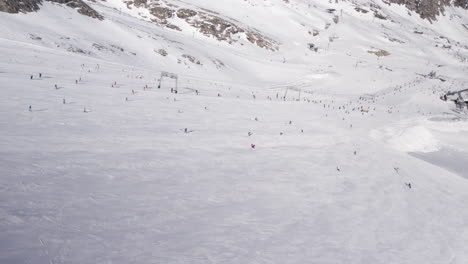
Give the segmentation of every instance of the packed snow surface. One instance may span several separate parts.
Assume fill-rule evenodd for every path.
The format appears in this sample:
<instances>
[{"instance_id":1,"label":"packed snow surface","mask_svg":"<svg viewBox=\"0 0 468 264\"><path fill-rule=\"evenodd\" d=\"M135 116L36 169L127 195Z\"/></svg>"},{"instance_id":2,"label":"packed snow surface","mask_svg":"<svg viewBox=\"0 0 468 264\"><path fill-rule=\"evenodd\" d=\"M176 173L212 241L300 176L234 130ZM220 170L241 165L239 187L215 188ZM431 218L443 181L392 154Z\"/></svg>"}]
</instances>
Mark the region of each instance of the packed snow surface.
<instances>
[{"instance_id":1,"label":"packed snow surface","mask_svg":"<svg viewBox=\"0 0 468 264\"><path fill-rule=\"evenodd\" d=\"M204 36L192 28L175 31L148 22L146 10L127 9L121 0L88 3L107 18L102 22L85 16L59 4L44 3L39 13L0 15L0 263L81 263L244 263L467 264L468 257L468 114L439 99L444 92L468 87L467 53L468 37L461 23L468 21L466 11L453 8L447 11L454 17L446 16L431 24L399 7L382 5L382 10L396 21L374 19L372 12L360 15L350 3L267 0L173 2L208 9L252 27L280 43L279 51L269 51L243 41L232 44ZM452 50L433 46L443 33L453 44ZM162 71L178 74L177 92L175 79L160 79ZM335 8L340 20L335 24L326 8ZM307 43L313 41L319 46L317 52L309 50ZM388 50L390 56L375 56L381 48ZM426 77L433 70L444 80ZM307 32L315 29L321 32L316 38ZM191 55L202 63L194 63L184 54ZM167 57L158 53L161 48L168 51ZM425 31L423 35L412 33L416 29Z\"/></svg>"}]
</instances>

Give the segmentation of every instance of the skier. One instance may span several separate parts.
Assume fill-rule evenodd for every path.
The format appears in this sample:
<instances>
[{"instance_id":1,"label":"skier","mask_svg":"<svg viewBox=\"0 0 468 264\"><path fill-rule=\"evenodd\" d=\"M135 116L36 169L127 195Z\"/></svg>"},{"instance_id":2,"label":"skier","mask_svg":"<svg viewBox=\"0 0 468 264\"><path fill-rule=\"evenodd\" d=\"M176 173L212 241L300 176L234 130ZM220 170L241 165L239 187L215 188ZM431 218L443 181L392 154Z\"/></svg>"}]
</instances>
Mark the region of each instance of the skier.
<instances>
[{"instance_id":1,"label":"skier","mask_svg":"<svg viewBox=\"0 0 468 264\"><path fill-rule=\"evenodd\" d=\"M173 87L172 89L171 87L171 93L175 92L174 91Z\"/></svg>"},{"instance_id":2,"label":"skier","mask_svg":"<svg viewBox=\"0 0 468 264\"><path fill-rule=\"evenodd\" d=\"M42 73L39 73L39 78L42 78Z\"/></svg>"},{"instance_id":3,"label":"skier","mask_svg":"<svg viewBox=\"0 0 468 264\"><path fill-rule=\"evenodd\" d=\"M32 76L31 74L30 79L33 80L33 75Z\"/></svg>"},{"instance_id":4,"label":"skier","mask_svg":"<svg viewBox=\"0 0 468 264\"><path fill-rule=\"evenodd\" d=\"M84 108L83 112L86 113L87 113L87 111L85 107Z\"/></svg>"},{"instance_id":5,"label":"skier","mask_svg":"<svg viewBox=\"0 0 468 264\"><path fill-rule=\"evenodd\" d=\"M252 134L252 132L248 132L248 136L251 136Z\"/></svg>"},{"instance_id":6,"label":"skier","mask_svg":"<svg viewBox=\"0 0 468 264\"><path fill-rule=\"evenodd\" d=\"M125 100L128 101L128 97L126 97Z\"/></svg>"},{"instance_id":7,"label":"skier","mask_svg":"<svg viewBox=\"0 0 468 264\"><path fill-rule=\"evenodd\" d=\"M158 86L158 89L162 88L161 87L160 83Z\"/></svg>"},{"instance_id":8,"label":"skier","mask_svg":"<svg viewBox=\"0 0 468 264\"><path fill-rule=\"evenodd\" d=\"M252 149L255 149L255 144L252 144L250 145Z\"/></svg>"},{"instance_id":9,"label":"skier","mask_svg":"<svg viewBox=\"0 0 468 264\"><path fill-rule=\"evenodd\" d=\"M29 109L29 111L32 112L32 106L30 104Z\"/></svg>"},{"instance_id":10,"label":"skier","mask_svg":"<svg viewBox=\"0 0 468 264\"><path fill-rule=\"evenodd\" d=\"M188 133L188 129L186 127L184 130L184 133Z\"/></svg>"},{"instance_id":11,"label":"skier","mask_svg":"<svg viewBox=\"0 0 468 264\"><path fill-rule=\"evenodd\" d=\"M221 97L220 93L218 93L217 96L220 97Z\"/></svg>"},{"instance_id":12,"label":"skier","mask_svg":"<svg viewBox=\"0 0 468 264\"><path fill-rule=\"evenodd\" d=\"M78 84L78 80L75 80L75 84Z\"/></svg>"},{"instance_id":13,"label":"skier","mask_svg":"<svg viewBox=\"0 0 468 264\"><path fill-rule=\"evenodd\" d=\"M132 88L132 93L134 96L135 93L133 89Z\"/></svg>"},{"instance_id":14,"label":"skier","mask_svg":"<svg viewBox=\"0 0 468 264\"><path fill-rule=\"evenodd\" d=\"M58 89L58 87L56 83L55 85L55 89Z\"/></svg>"},{"instance_id":15,"label":"skier","mask_svg":"<svg viewBox=\"0 0 468 264\"><path fill-rule=\"evenodd\" d=\"M63 100L63 104L66 104L66 101L64 97Z\"/></svg>"},{"instance_id":16,"label":"skier","mask_svg":"<svg viewBox=\"0 0 468 264\"><path fill-rule=\"evenodd\" d=\"M199 91L197 89L196 91L195 89L196 95L199 95Z\"/></svg>"}]
</instances>

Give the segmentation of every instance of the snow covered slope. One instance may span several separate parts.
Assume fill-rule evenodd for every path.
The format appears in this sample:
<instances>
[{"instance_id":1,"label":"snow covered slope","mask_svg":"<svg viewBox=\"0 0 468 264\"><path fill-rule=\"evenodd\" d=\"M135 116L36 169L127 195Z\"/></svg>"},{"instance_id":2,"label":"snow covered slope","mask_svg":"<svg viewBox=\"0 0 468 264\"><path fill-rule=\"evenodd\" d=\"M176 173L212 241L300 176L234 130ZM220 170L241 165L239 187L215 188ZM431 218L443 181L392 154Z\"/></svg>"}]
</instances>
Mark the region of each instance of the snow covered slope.
<instances>
[{"instance_id":1,"label":"snow covered slope","mask_svg":"<svg viewBox=\"0 0 468 264\"><path fill-rule=\"evenodd\" d=\"M374 1L247 0L135 1L84 1L104 19L84 16L68 6L45 0L37 12L16 14L0 13L0 202L0 263L395 263L468 263L468 113L438 99L445 92L468 88L468 13L460 7L449 7L434 21L427 20L403 6ZM164 77L159 88L161 72L178 74L178 91L173 80Z\"/></svg>"}]
</instances>

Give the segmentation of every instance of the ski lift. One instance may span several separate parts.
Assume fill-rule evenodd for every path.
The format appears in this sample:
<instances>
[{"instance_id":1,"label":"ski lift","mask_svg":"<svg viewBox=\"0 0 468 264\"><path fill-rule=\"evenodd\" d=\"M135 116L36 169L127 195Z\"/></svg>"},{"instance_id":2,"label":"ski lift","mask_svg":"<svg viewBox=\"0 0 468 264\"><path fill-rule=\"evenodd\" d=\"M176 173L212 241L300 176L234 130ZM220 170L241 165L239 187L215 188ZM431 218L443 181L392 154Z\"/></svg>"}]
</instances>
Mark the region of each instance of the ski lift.
<instances>
[{"instance_id":1,"label":"ski lift","mask_svg":"<svg viewBox=\"0 0 468 264\"><path fill-rule=\"evenodd\" d=\"M457 108L462 109L466 107L468 110L468 89L466 89L462 90L453 92L449 92L439 98L444 101L445 101L449 100L454 102Z\"/></svg>"},{"instance_id":2,"label":"ski lift","mask_svg":"<svg viewBox=\"0 0 468 264\"><path fill-rule=\"evenodd\" d=\"M163 72L165 71L161 72L161 76L159 80L159 86L157 87L161 87L161 84L164 77L171 79L174 79L175 81L175 90L177 93L178 89L178 75L176 74L171 73L167 72Z\"/></svg>"}]
</instances>

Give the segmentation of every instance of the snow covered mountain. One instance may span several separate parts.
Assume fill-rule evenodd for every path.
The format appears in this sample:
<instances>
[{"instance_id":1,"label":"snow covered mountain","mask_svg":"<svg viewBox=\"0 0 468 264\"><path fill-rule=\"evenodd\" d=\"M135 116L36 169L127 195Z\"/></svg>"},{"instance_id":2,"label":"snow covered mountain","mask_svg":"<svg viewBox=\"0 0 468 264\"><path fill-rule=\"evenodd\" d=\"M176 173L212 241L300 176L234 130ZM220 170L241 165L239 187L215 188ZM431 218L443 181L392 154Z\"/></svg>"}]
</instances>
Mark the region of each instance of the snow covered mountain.
<instances>
[{"instance_id":1,"label":"snow covered mountain","mask_svg":"<svg viewBox=\"0 0 468 264\"><path fill-rule=\"evenodd\" d=\"M468 111L438 98L445 93L468 88L468 17L466 0L443 1L361 0L346 1L304 0L0 0L0 202L0 263L361 263L384 264L445 263L464 264L468 262Z\"/></svg>"},{"instance_id":2,"label":"snow covered mountain","mask_svg":"<svg viewBox=\"0 0 468 264\"><path fill-rule=\"evenodd\" d=\"M426 61L431 60L433 64L446 64L447 56L462 62L466 57L466 40L468 24L466 20L466 3L455 1L452 7L449 1L438 2L429 1L416 5L400 1L390 1L406 4L409 8L384 2L352 1L236 1L191 1L187 3L180 1L122 1L118 0L96 1L17 1L3 0L0 4L0 10L16 12L42 11L25 15L3 15L8 21L2 24L2 34L7 38L55 49L60 49L102 59L124 62L130 61L134 64L177 72L187 72L198 75L208 75L221 79L260 81L265 83L291 81L310 78L310 69L325 59L336 67L342 67L344 60L351 70L358 61L372 61L377 58L370 52L384 50L390 55L385 60L389 68L396 67L401 58L408 56L413 60ZM72 7L80 13L99 19L91 19L74 15ZM349 69L334 68L334 72L342 74ZM427 47L428 51L418 54L419 47ZM409 10L414 10L427 19L420 19L419 15Z\"/></svg>"}]
</instances>

